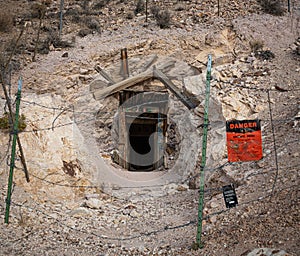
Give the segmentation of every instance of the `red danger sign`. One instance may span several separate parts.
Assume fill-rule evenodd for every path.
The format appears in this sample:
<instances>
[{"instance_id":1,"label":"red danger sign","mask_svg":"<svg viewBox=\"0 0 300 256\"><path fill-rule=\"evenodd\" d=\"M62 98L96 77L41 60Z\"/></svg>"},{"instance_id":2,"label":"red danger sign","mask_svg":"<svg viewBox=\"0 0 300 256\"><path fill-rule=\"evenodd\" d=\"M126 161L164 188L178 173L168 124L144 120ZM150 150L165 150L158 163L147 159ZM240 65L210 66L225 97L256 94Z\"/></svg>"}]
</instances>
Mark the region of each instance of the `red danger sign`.
<instances>
[{"instance_id":1,"label":"red danger sign","mask_svg":"<svg viewBox=\"0 0 300 256\"><path fill-rule=\"evenodd\" d=\"M226 122L227 147L228 155L228 162L252 161L256 161L262 159L262 142L260 120L233 120Z\"/></svg>"}]
</instances>

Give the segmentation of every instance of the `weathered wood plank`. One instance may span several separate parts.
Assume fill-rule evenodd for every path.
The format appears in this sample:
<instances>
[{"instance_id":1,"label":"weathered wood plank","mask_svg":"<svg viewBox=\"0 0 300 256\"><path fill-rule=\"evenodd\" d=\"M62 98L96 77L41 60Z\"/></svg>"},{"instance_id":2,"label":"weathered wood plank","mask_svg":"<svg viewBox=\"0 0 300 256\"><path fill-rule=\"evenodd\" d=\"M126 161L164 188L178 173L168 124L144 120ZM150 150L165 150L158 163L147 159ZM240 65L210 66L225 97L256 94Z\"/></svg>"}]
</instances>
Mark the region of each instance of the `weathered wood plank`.
<instances>
[{"instance_id":1,"label":"weathered wood plank","mask_svg":"<svg viewBox=\"0 0 300 256\"><path fill-rule=\"evenodd\" d=\"M131 77L128 78L124 80L114 84L108 87L94 92L94 97L97 101L98 100L102 99L110 95L120 91L144 81L149 80L147 79L153 78L153 70L149 69L135 76ZM166 69L174 65L175 61L166 61L168 62L157 64L157 69L165 70Z\"/></svg>"},{"instance_id":2,"label":"weathered wood plank","mask_svg":"<svg viewBox=\"0 0 300 256\"><path fill-rule=\"evenodd\" d=\"M152 70L148 70L146 71L141 73L133 77L129 77L129 78L119 82L101 90L97 91L94 92L94 98L97 100L103 99L104 98L119 91L123 90L138 83L145 81L153 77L153 72Z\"/></svg>"},{"instance_id":3,"label":"weathered wood plank","mask_svg":"<svg viewBox=\"0 0 300 256\"><path fill-rule=\"evenodd\" d=\"M95 69L98 73L102 75L102 77L106 79L109 83L110 84L115 84L115 81L103 70L100 66L96 66Z\"/></svg>"},{"instance_id":4,"label":"weathered wood plank","mask_svg":"<svg viewBox=\"0 0 300 256\"><path fill-rule=\"evenodd\" d=\"M153 73L155 78L159 79L176 97L189 109L193 109L198 105L196 105L186 96L180 92L180 91L174 83L162 72L157 69L154 69Z\"/></svg>"}]
</instances>

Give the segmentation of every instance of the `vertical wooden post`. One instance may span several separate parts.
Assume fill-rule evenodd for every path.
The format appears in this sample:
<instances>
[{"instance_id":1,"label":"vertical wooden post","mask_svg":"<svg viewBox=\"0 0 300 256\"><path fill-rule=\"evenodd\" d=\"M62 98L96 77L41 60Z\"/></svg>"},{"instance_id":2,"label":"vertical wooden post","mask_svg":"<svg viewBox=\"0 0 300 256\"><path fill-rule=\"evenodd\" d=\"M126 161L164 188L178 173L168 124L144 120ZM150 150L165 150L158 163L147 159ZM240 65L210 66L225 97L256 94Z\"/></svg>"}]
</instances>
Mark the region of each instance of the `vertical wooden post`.
<instances>
[{"instance_id":1,"label":"vertical wooden post","mask_svg":"<svg viewBox=\"0 0 300 256\"><path fill-rule=\"evenodd\" d=\"M43 5L42 5L40 10L39 17L40 20L38 29L37 33L36 40L34 48L34 52L33 54L32 61L35 61L35 59L37 52L38 47L40 39L41 30L43 22L44 16L45 18L46 11L47 10L43 8L47 8Z\"/></svg>"},{"instance_id":2,"label":"vertical wooden post","mask_svg":"<svg viewBox=\"0 0 300 256\"><path fill-rule=\"evenodd\" d=\"M148 0L146 0L145 13L146 11L146 19L145 21L147 24L148 20Z\"/></svg>"},{"instance_id":3,"label":"vertical wooden post","mask_svg":"<svg viewBox=\"0 0 300 256\"><path fill-rule=\"evenodd\" d=\"M158 113L157 128L157 139L156 137L157 143L157 149L155 160L154 159L155 164L154 168L156 169L160 167L163 163L164 148L164 144L165 144L163 131L164 121L162 117L161 118L161 113Z\"/></svg>"},{"instance_id":4,"label":"vertical wooden post","mask_svg":"<svg viewBox=\"0 0 300 256\"><path fill-rule=\"evenodd\" d=\"M121 49L121 72L124 78L125 79L129 77L129 70L128 63L127 48L123 48L125 49Z\"/></svg>"},{"instance_id":5,"label":"vertical wooden post","mask_svg":"<svg viewBox=\"0 0 300 256\"><path fill-rule=\"evenodd\" d=\"M120 107L119 112L119 122L118 126L119 126L118 136L118 140L119 158L119 165L126 169L128 169L128 161L129 163L128 154L128 145L127 147L128 140L128 136L126 118L126 113L122 107Z\"/></svg>"},{"instance_id":6,"label":"vertical wooden post","mask_svg":"<svg viewBox=\"0 0 300 256\"><path fill-rule=\"evenodd\" d=\"M0 78L4 94L7 104L9 112L9 117L12 121L13 119L13 113L10 98L5 85L4 76L11 60L15 52L19 42L24 32L25 28L25 26L24 26L21 31L16 41L14 48L11 53L9 58L3 70L3 74L0 74ZM31 182L30 181L29 175L27 167L23 150L19 136L17 134L17 143L20 151L21 157L21 161L23 165L26 179L27 182Z\"/></svg>"},{"instance_id":7,"label":"vertical wooden post","mask_svg":"<svg viewBox=\"0 0 300 256\"><path fill-rule=\"evenodd\" d=\"M64 0L61 0L60 5L60 21L59 34L59 38L61 38L63 23L63 12L64 4Z\"/></svg>"}]
</instances>

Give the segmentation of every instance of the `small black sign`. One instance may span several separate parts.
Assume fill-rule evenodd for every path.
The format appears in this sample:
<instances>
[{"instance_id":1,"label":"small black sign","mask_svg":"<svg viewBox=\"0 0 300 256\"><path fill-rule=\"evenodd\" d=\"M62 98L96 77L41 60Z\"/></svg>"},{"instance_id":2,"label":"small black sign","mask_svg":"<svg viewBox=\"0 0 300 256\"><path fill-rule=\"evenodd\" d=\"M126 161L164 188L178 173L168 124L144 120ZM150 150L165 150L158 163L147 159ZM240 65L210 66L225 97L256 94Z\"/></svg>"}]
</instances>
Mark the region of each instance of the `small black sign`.
<instances>
[{"instance_id":1,"label":"small black sign","mask_svg":"<svg viewBox=\"0 0 300 256\"><path fill-rule=\"evenodd\" d=\"M227 186L223 186L223 194L225 202L227 208L231 208L236 206L238 203L238 202L234 187L233 185L225 185Z\"/></svg>"}]
</instances>

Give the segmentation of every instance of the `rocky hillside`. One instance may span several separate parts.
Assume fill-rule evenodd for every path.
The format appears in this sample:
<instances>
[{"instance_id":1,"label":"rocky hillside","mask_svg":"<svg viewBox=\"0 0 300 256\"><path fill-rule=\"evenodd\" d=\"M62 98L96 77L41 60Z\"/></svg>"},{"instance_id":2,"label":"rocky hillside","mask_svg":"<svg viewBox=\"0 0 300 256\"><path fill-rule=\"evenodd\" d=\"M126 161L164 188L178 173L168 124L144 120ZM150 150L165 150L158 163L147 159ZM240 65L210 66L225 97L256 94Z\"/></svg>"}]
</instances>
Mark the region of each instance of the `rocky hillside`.
<instances>
[{"instance_id":1,"label":"rocky hillside","mask_svg":"<svg viewBox=\"0 0 300 256\"><path fill-rule=\"evenodd\" d=\"M0 224L0 254L7 255L240 255L299 255L299 184L300 52L300 5L291 0L290 13L285 0L279 6L276 1L202 1L190 0L148 1L147 11L144 1L99 0L95 1L64 1L62 21L60 25L60 1L7 1L1 1L0 28L2 83L7 90L14 109L16 85L20 76L23 80L21 111L25 118L26 128L19 133L30 175L30 183L26 182L18 150L14 171L14 180L9 224ZM99 65L115 82L120 81L120 51L126 47L128 52L130 75L134 76L154 66L171 62L172 66L163 71L182 92L187 92L201 104L190 112L170 91L170 123L169 138L175 146L169 156L169 168L152 172L128 172L112 161L114 146L115 115L118 109L118 100L113 97L96 101L94 92L106 86L108 81L94 68ZM261 119L263 146L263 159L255 162L229 163L227 159L225 119ZM208 54L212 54L213 63L211 84L210 125L208 139L202 240L205 248L195 251L199 189L199 175L203 126L203 108ZM6 127L1 127L0 142L2 149L0 153L0 219L4 220L12 135ZM221 186L235 184L239 204L234 208L226 209ZM8 109L4 92L0 90L0 117L2 126ZM161 86L155 79L149 86Z\"/></svg>"}]
</instances>

